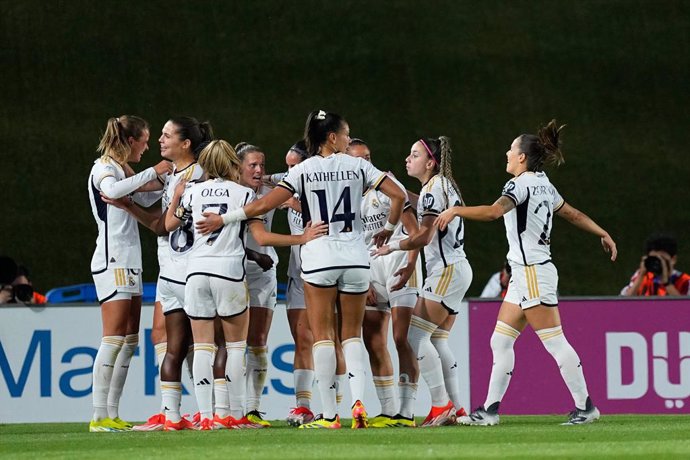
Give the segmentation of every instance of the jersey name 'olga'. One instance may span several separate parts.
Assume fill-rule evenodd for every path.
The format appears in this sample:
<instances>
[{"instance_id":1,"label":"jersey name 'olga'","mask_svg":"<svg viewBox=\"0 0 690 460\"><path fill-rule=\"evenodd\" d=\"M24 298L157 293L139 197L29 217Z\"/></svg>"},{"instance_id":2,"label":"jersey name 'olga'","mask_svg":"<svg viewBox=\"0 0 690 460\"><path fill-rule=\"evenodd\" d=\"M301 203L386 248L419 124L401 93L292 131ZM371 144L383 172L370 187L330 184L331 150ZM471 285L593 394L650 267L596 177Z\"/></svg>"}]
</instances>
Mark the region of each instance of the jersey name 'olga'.
<instances>
[{"instance_id":1,"label":"jersey name 'olga'","mask_svg":"<svg viewBox=\"0 0 690 460\"><path fill-rule=\"evenodd\" d=\"M201 196L204 197L212 196L219 197L229 197L229 190L225 189L203 189L201 192Z\"/></svg>"}]
</instances>

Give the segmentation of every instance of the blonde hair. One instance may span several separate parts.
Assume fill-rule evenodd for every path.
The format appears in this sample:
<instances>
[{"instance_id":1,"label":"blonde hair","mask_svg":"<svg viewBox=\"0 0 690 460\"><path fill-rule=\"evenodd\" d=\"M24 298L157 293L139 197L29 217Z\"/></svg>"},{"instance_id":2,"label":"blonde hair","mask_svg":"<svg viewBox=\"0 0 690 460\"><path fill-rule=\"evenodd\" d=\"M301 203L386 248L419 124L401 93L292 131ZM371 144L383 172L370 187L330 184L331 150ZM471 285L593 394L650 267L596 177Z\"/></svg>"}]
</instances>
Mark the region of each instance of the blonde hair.
<instances>
[{"instance_id":1,"label":"blonde hair","mask_svg":"<svg viewBox=\"0 0 690 460\"><path fill-rule=\"evenodd\" d=\"M460 201L461 205L464 205L459 188L453 176L452 167L452 151L449 137L445 136L440 136L437 138L426 138L420 139L428 155L432 160L434 164L434 168L440 176L447 180L442 182L442 188L447 202L449 197L449 191L447 188L447 184L451 186L455 191Z\"/></svg>"},{"instance_id":2,"label":"blonde hair","mask_svg":"<svg viewBox=\"0 0 690 460\"><path fill-rule=\"evenodd\" d=\"M101 139L98 146L97 151L101 153L101 157L106 160L108 156L121 164L125 163L128 159L131 153L131 147L128 141L129 137L139 140L145 131L149 131L149 124L143 119L139 117L130 115L121 115L123 116L110 118L107 123L106 130Z\"/></svg>"},{"instance_id":3,"label":"blonde hair","mask_svg":"<svg viewBox=\"0 0 690 460\"><path fill-rule=\"evenodd\" d=\"M221 178L235 182L239 182L240 172L240 161L233 147L227 142L223 140L213 140L199 153L198 163L208 176L210 178Z\"/></svg>"}]
</instances>

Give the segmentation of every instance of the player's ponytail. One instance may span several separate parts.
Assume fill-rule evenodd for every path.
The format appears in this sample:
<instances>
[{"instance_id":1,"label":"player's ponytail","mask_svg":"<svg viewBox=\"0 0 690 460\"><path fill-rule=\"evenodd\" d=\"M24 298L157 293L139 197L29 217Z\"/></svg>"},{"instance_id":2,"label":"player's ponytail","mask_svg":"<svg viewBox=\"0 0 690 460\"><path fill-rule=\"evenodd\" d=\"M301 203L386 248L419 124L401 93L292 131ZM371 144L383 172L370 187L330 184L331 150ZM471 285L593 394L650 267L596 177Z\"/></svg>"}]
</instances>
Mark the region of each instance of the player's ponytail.
<instances>
[{"instance_id":1,"label":"player's ponytail","mask_svg":"<svg viewBox=\"0 0 690 460\"><path fill-rule=\"evenodd\" d=\"M527 156L527 170L535 172L543 170L544 165L555 166L559 166L565 162L561 147L560 132L566 125L558 126L554 118L547 125L539 128L537 135L525 134L519 136L519 150Z\"/></svg>"},{"instance_id":2,"label":"player's ponytail","mask_svg":"<svg viewBox=\"0 0 690 460\"><path fill-rule=\"evenodd\" d=\"M452 150L449 136L440 136L437 138L428 138L420 139L427 152L434 164L434 171L446 179L442 184L444 194L448 199L448 191L447 186L450 185L455 191L459 198L460 196L459 187L454 179L452 169Z\"/></svg>"},{"instance_id":3,"label":"player's ponytail","mask_svg":"<svg viewBox=\"0 0 690 460\"><path fill-rule=\"evenodd\" d=\"M149 126L147 122L140 117L128 115L121 115L123 116L110 118L107 123L106 130L101 139L97 149L103 158L110 157L120 164L124 164L128 159L131 153L131 147L128 140L130 137L136 140L140 139L145 131L149 130Z\"/></svg>"},{"instance_id":4,"label":"player's ponytail","mask_svg":"<svg viewBox=\"0 0 690 460\"><path fill-rule=\"evenodd\" d=\"M216 178L220 178L239 183L240 173L240 161L233 147L227 142L223 140L212 140L208 144L199 154L198 163L210 179Z\"/></svg>"},{"instance_id":5,"label":"player's ponytail","mask_svg":"<svg viewBox=\"0 0 690 460\"><path fill-rule=\"evenodd\" d=\"M306 145L308 156L318 155L322 147L326 142L329 134L337 132L341 129L345 121L339 114L331 113L321 110L314 110L309 114L305 125L304 138Z\"/></svg>"}]
</instances>

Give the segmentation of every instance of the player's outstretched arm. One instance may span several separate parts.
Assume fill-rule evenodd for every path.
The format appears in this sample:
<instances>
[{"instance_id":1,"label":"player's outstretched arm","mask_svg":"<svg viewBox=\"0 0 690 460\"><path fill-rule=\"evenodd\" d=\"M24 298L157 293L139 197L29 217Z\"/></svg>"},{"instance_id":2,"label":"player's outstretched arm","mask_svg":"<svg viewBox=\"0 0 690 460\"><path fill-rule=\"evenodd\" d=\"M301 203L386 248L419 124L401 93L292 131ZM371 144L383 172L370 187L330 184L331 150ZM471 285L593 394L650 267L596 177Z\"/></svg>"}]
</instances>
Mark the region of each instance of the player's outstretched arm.
<instances>
[{"instance_id":1,"label":"player's outstretched arm","mask_svg":"<svg viewBox=\"0 0 690 460\"><path fill-rule=\"evenodd\" d=\"M443 231L448 224L456 217L460 217L472 220L483 221L490 221L498 219L515 207L515 203L509 198L505 196L500 196L493 205L468 206L454 206L442 212L435 220L434 225Z\"/></svg>"},{"instance_id":2,"label":"player's outstretched arm","mask_svg":"<svg viewBox=\"0 0 690 460\"><path fill-rule=\"evenodd\" d=\"M286 246L301 245L327 234L328 232L328 224L320 223L313 225L309 222L306 224L303 235L288 235L271 232L266 230L262 221L254 219L249 221L249 229L253 237L258 244L262 246L272 246L277 247Z\"/></svg>"},{"instance_id":3,"label":"player's outstretched arm","mask_svg":"<svg viewBox=\"0 0 690 460\"><path fill-rule=\"evenodd\" d=\"M607 232L588 216L582 212L566 203L564 203L562 207L555 213L569 222L579 228L600 237L602 246L605 252L611 254L611 260L615 262L617 255L617 249L616 244Z\"/></svg>"}]
</instances>

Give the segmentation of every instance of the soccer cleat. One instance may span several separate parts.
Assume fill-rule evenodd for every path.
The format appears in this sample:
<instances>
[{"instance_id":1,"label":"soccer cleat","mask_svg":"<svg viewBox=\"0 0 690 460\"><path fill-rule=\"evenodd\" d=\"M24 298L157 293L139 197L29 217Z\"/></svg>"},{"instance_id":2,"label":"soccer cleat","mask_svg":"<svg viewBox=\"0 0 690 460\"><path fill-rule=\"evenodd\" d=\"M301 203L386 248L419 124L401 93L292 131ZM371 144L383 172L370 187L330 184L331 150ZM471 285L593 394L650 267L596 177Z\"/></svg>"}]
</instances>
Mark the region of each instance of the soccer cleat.
<instances>
[{"instance_id":1,"label":"soccer cleat","mask_svg":"<svg viewBox=\"0 0 690 460\"><path fill-rule=\"evenodd\" d=\"M421 426L424 427L443 426L454 425L456 421L455 409L452 402L449 401L445 406L433 406Z\"/></svg>"},{"instance_id":2,"label":"soccer cleat","mask_svg":"<svg viewBox=\"0 0 690 460\"><path fill-rule=\"evenodd\" d=\"M357 400L352 408L352 423L351 428L356 429L367 428L368 426L367 414L364 406L360 400Z\"/></svg>"},{"instance_id":3,"label":"soccer cleat","mask_svg":"<svg viewBox=\"0 0 690 460\"><path fill-rule=\"evenodd\" d=\"M145 424L138 425L134 426L132 428L133 431L161 431L164 429L165 419L166 421L164 413L159 413L150 417Z\"/></svg>"},{"instance_id":4,"label":"soccer cleat","mask_svg":"<svg viewBox=\"0 0 690 460\"><path fill-rule=\"evenodd\" d=\"M231 416L229 416L222 418L215 414L213 418L215 429L235 429L238 421Z\"/></svg>"},{"instance_id":5,"label":"soccer cleat","mask_svg":"<svg viewBox=\"0 0 690 460\"><path fill-rule=\"evenodd\" d=\"M164 424L164 431L176 431L189 430L193 430L197 429L193 423L184 417L182 417L179 422L173 422L167 419Z\"/></svg>"},{"instance_id":6,"label":"soccer cleat","mask_svg":"<svg viewBox=\"0 0 690 460\"><path fill-rule=\"evenodd\" d=\"M330 420L326 419L319 415L312 422L304 424L299 426L299 429L340 429L341 427L340 420L337 414L334 419Z\"/></svg>"},{"instance_id":7,"label":"soccer cleat","mask_svg":"<svg viewBox=\"0 0 690 460\"><path fill-rule=\"evenodd\" d=\"M390 426L397 427L408 427L412 428L416 427L416 423L414 417L407 418L400 414L397 414L391 418L393 424Z\"/></svg>"},{"instance_id":8,"label":"soccer cleat","mask_svg":"<svg viewBox=\"0 0 690 460\"><path fill-rule=\"evenodd\" d=\"M120 417L117 417L111 420L115 421L114 422L120 426L122 431L128 431L132 430L133 426L132 424L119 418Z\"/></svg>"},{"instance_id":9,"label":"soccer cleat","mask_svg":"<svg viewBox=\"0 0 690 460\"><path fill-rule=\"evenodd\" d=\"M487 426L499 425L499 416L498 414L499 402L497 402L485 409L484 406L480 406L467 416L462 417L458 420L458 424L466 425Z\"/></svg>"},{"instance_id":10,"label":"soccer cleat","mask_svg":"<svg viewBox=\"0 0 690 460\"><path fill-rule=\"evenodd\" d=\"M394 418L385 414L380 414L368 420L368 426L371 428L387 428L396 426Z\"/></svg>"},{"instance_id":11,"label":"soccer cleat","mask_svg":"<svg viewBox=\"0 0 690 460\"><path fill-rule=\"evenodd\" d=\"M215 429L215 427L214 420L210 418L202 418L199 425L196 429L200 431L210 431Z\"/></svg>"},{"instance_id":12,"label":"soccer cleat","mask_svg":"<svg viewBox=\"0 0 690 460\"><path fill-rule=\"evenodd\" d=\"M92 420L89 425L89 432L116 432L129 431L121 427L123 426L119 424L112 419L108 418L105 418L98 421Z\"/></svg>"},{"instance_id":13,"label":"soccer cleat","mask_svg":"<svg viewBox=\"0 0 690 460\"><path fill-rule=\"evenodd\" d=\"M600 418L600 413L598 409L594 406L589 396L586 401L586 406L584 410L576 408L576 409L569 413L569 420L561 425L578 425L592 423Z\"/></svg>"},{"instance_id":14,"label":"soccer cleat","mask_svg":"<svg viewBox=\"0 0 690 460\"><path fill-rule=\"evenodd\" d=\"M237 429L254 429L263 428L263 426L258 425L249 420L246 415L239 419L236 419L234 428Z\"/></svg>"},{"instance_id":15,"label":"soccer cleat","mask_svg":"<svg viewBox=\"0 0 690 460\"><path fill-rule=\"evenodd\" d=\"M463 407L460 407L456 412L456 422L459 423L459 419L462 417L466 417L468 415Z\"/></svg>"},{"instance_id":16,"label":"soccer cleat","mask_svg":"<svg viewBox=\"0 0 690 460\"><path fill-rule=\"evenodd\" d=\"M289 412L288 416L286 420L289 426L298 427L303 424L312 422L315 418L313 413L308 407L298 406L300 407L291 408Z\"/></svg>"},{"instance_id":17,"label":"soccer cleat","mask_svg":"<svg viewBox=\"0 0 690 460\"><path fill-rule=\"evenodd\" d=\"M257 410L253 410L246 414L246 418L258 428L266 428L271 426L270 422L262 418L262 413Z\"/></svg>"}]
</instances>

